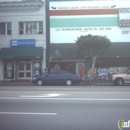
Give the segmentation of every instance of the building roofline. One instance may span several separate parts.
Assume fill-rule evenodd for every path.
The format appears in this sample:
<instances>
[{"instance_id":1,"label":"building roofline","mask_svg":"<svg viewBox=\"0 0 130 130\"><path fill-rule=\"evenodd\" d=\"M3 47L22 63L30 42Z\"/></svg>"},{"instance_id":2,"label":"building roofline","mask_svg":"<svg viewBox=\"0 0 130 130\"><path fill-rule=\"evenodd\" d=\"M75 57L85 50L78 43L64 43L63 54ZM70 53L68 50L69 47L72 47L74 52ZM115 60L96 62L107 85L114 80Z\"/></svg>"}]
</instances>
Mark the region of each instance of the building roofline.
<instances>
[{"instance_id":1,"label":"building roofline","mask_svg":"<svg viewBox=\"0 0 130 130\"><path fill-rule=\"evenodd\" d=\"M26 1L15 1L13 2L0 2L0 12L5 12L15 10L39 10L44 2L42 1L32 1L34 2L30 1L32 2Z\"/></svg>"}]
</instances>

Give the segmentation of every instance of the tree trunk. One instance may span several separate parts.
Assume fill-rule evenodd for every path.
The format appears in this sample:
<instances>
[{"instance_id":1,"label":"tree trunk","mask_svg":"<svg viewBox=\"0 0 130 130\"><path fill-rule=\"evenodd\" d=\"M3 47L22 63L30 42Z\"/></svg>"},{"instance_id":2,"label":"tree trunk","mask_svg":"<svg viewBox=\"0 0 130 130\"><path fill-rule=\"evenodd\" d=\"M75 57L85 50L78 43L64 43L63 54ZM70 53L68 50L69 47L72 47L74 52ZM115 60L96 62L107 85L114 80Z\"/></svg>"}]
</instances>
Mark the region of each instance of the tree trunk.
<instances>
[{"instance_id":1,"label":"tree trunk","mask_svg":"<svg viewBox=\"0 0 130 130\"><path fill-rule=\"evenodd\" d=\"M90 74L90 80L89 78L90 84L92 84L93 79L92 81L93 78L93 74L95 67L95 65L97 56L98 55L94 56L91 58L92 62L92 64Z\"/></svg>"}]
</instances>

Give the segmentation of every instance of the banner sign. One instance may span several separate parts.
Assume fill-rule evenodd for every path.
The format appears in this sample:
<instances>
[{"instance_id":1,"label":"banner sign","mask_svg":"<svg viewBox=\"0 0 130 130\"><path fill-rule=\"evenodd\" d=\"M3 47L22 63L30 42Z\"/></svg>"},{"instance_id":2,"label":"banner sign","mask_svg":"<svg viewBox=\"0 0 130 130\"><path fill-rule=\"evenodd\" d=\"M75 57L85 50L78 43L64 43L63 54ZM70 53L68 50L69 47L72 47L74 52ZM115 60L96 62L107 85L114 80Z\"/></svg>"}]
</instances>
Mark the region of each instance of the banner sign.
<instances>
[{"instance_id":1,"label":"banner sign","mask_svg":"<svg viewBox=\"0 0 130 130\"><path fill-rule=\"evenodd\" d=\"M35 46L35 39L14 39L10 40L10 46L12 47L16 47L29 46Z\"/></svg>"}]
</instances>

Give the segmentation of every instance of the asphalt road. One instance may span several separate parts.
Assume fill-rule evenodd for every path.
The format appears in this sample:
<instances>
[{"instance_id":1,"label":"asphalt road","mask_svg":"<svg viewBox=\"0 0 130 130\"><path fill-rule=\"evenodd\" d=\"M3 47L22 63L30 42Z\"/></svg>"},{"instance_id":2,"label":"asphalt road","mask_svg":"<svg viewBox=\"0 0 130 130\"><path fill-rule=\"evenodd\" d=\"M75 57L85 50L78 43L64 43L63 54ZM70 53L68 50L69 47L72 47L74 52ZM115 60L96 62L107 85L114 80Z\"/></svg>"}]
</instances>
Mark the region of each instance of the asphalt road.
<instances>
[{"instance_id":1,"label":"asphalt road","mask_svg":"<svg viewBox=\"0 0 130 130\"><path fill-rule=\"evenodd\" d=\"M13 87L9 86L5 87L0 86L0 130L119 130L119 126L123 118L126 123L130 120L130 86L124 86L121 87L117 86L94 86L96 87L88 86L74 86L70 87L62 86L46 86L42 87L34 86L17 86ZM127 128L121 128L124 129L130 129L129 124Z\"/></svg>"}]
</instances>

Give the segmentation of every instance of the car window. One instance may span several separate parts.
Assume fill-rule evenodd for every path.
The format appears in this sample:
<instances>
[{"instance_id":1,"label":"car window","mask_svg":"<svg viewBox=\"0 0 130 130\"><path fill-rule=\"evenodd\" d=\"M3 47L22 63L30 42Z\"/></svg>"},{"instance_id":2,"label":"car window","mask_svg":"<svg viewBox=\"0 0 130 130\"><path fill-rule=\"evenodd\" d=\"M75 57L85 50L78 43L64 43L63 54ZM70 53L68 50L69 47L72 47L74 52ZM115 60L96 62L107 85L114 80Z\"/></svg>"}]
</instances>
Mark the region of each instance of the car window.
<instances>
[{"instance_id":1,"label":"car window","mask_svg":"<svg viewBox=\"0 0 130 130\"><path fill-rule=\"evenodd\" d=\"M52 76L57 75L57 72L54 71L50 73L49 76Z\"/></svg>"},{"instance_id":2,"label":"car window","mask_svg":"<svg viewBox=\"0 0 130 130\"><path fill-rule=\"evenodd\" d=\"M49 73L50 76L59 75L59 71L53 71Z\"/></svg>"},{"instance_id":3,"label":"car window","mask_svg":"<svg viewBox=\"0 0 130 130\"><path fill-rule=\"evenodd\" d=\"M59 74L62 75L69 75L71 73L64 71L60 71Z\"/></svg>"}]
</instances>

